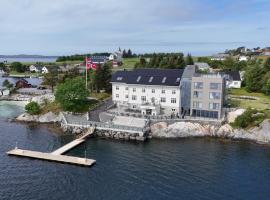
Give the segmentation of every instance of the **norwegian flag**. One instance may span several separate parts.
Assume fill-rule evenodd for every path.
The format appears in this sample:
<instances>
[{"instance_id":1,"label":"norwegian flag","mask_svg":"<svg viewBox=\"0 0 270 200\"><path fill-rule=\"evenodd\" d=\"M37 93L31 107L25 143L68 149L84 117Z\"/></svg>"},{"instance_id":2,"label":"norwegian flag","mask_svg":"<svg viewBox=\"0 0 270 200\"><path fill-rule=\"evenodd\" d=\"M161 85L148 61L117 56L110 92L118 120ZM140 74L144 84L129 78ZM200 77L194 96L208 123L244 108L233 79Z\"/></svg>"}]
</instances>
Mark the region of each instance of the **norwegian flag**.
<instances>
[{"instance_id":1,"label":"norwegian flag","mask_svg":"<svg viewBox=\"0 0 270 200\"><path fill-rule=\"evenodd\" d=\"M97 66L97 64L93 63L91 65L91 69L96 70Z\"/></svg>"},{"instance_id":2,"label":"norwegian flag","mask_svg":"<svg viewBox=\"0 0 270 200\"><path fill-rule=\"evenodd\" d=\"M91 58L87 58L86 56L86 70L89 70L90 69L92 65L92 61Z\"/></svg>"}]
</instances>

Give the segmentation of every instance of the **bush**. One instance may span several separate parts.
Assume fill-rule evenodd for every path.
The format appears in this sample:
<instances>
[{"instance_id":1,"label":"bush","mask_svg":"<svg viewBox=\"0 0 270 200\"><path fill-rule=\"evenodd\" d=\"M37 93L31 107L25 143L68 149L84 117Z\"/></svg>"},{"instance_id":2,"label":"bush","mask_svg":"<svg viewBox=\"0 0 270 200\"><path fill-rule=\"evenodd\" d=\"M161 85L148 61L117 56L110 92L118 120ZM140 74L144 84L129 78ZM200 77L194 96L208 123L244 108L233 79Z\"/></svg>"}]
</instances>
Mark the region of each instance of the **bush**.
<instances>
[{"instance_id":1,"label":"bush","mask_svg":"<svg viewBox=\"0 0 270 200\"><path fill-rule=\"evenodd\" d=\"M264 113L258 113L258 111L257 110L248 108L242 115L238 116L233 124L233 126L243 128L245 128L249 126L256 126L260 124L265 118L266 117Z\"/></svg>"},{"instance_id":2,"label":"bush","mask_svg":"<svg viewBox=\"0 0 270 200\"><path fill-rule=\"evenodd\" d=\"M29 102L31 103L28 103L25 107L26 112L32 115L35 115L40 113L41 109L38 103L34 102Z\"/></svg>"}]
</instances>

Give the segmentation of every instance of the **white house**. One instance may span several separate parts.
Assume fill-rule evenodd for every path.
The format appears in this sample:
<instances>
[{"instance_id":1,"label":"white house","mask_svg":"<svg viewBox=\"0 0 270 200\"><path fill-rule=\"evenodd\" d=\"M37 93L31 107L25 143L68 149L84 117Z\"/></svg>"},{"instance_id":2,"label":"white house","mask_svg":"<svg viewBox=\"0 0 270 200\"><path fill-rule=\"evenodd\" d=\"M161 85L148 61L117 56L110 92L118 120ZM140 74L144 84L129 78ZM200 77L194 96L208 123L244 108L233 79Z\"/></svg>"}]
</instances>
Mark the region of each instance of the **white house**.
<instances>
[{"instance_id":1,"label":"white house","mask_svg":"<svg viewBox=\"0 0 270 200\"><path fill-rule=\"evenodd\" d=\"M238 60L241 61L248 61L249 57L247 56L240 56Z\"/></svg>"},{"instance_id":2,"label":"white house","mask_svg":"<svg viewBox=\"0 0 270 200\"><path fill-rule=\"evenodd\" d=\"M32 65L29 67L29 71L32 72L40 73L42 70L42 66L36 65Z\"/></svg>"},{"instance_id":3,"label":"white house","mask_svg":"<svg viewBox=\"0 0 270 200\"><path fill-rule=\"evenodd\" d=\"M201 116L213 118L220 118L222 109L221 103L217 106L208 108L211 104L213 100L209 98L210 90L214 89L214 93L219 93L219 103L222 102L223 96L223 84L220 83L224 80L221 76L213 76L204 76L202 77L195 73L196 66L189 66L184 69L138 69L131 71L118 71L113 74L111 82L112 86L112 99L119 109L120 110L131 110L139 112L143 115L171 115L178 116L193 115L198 116L198 112ZM199 80L200 84L205 82L205 87L206 89L204 95L200 88L192 90L193 80L193 76L196 76L196 79L194 85L198 84L196 80ZM196 112L193 112L193 103L202 101L206 106L203 111L196 107ZM217 84L220 87L211 88L209 87L213 84ZM200 93L200 97L193 98L195 102L192 101L192 97ZM203 99L199 99L203 96Z\"/></svg>"},{"instance_id":4,"label":"white house","mask_svg":"<svg viewBox=\"0 0 270 200\"><path fill-rule=\"evenodd\" d=\"M226 87L229 88L241 88L241 82L242 84L243 75L242 77L239 71L228 71L230 72L226 72Z\"/></svg>"},{"instance_id":5,"label":"white house","mask_svg":"<svg viewBox=\"0 0 270 200\"><path fill-rule=\"evenodd\" d=\"M223 61L229 57L231 56L228 54L222 53L218 53L220 54L214 55L212 56L211 60L222 61Z\"/></svg>"},{"instance_id":6,"label":"white house","mask_svg":"<svg viewBox=\"0 0 270 200\"><path fill-rule=\"evenodd\" d=\"M43 73L48 73L49 72L47 67L43 66L42 69L42 73L45 74Z\"/></svg>"},{"instance_id":7,"label":"white house","mask_svg":"<svg viewBox=\"0 0 270 200\"><path fill-rule=\"evenodd\" d=\"M10 94L10 90L9 89L5 89L4 88L0 89L0 96L8 96Z\"/></svg>"}]
</instances>

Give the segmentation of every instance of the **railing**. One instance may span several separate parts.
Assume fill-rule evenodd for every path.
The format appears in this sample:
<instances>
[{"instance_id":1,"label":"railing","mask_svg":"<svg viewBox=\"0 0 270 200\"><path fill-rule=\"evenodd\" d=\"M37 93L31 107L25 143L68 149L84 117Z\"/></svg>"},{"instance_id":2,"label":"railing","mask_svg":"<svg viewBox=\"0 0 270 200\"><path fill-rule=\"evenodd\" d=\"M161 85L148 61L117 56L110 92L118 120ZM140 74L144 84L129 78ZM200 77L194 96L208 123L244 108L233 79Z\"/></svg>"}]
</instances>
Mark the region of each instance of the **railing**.
<instances>
[{"instance_id":1,"label":"railing","mask_svg":"<svg viewBox=\"0 0 270 200\"><path fill-rule=\"evenodd\" d=\"M147 131L149 129L145 128L141 128L129 126L121 125L116 125L111 123L107 123L91 121L82 121L73 119L71 120L67 119L67 117L62 113L61 112L62 121L64 124L64 125L76 127L86 127L84 128L94 127L97 129L103 129L118 130L130 132L143 133Z\"/></svg>"}]
</instances>

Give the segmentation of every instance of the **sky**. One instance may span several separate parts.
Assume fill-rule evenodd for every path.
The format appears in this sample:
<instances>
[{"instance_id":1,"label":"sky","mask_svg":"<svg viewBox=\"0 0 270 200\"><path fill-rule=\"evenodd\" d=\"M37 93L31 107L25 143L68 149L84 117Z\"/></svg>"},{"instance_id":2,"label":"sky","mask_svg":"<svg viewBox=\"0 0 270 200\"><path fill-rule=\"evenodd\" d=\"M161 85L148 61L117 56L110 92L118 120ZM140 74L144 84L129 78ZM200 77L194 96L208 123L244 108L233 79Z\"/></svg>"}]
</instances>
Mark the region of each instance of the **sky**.
<instances>
[{"instance_id":1,"label":"sky","mask_svg":"<svg viewBox=\"0 0 270 200\"><path fill-rule=\"evenodd\" d=\"M130 48L135 53L158 52L179 52L190 53L194 55L206 55L215 53L240 46L245 46L250 48L259 46L263 47L270 46L270 0L145 0L0 0L0 54L10 55L19 54L62 55L67 55L77 53L106 52L116 51L119 47L126 49Z\"/></svg>"}]
</instances>

